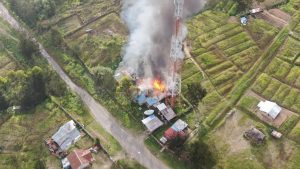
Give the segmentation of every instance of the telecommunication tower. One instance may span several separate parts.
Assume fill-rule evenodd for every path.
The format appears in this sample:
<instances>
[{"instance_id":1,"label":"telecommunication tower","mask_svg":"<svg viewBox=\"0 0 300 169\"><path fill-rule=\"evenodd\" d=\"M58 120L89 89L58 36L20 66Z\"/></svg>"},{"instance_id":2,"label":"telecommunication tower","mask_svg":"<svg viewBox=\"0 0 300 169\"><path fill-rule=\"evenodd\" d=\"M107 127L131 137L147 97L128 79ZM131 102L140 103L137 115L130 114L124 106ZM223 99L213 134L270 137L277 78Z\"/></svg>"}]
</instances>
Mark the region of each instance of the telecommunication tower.
<instances>
[{"instance_id":1,"label":"telecommunication tower","mask_svg":"<svg viewBox=\"0 0 300 169\"><path fill-rule=\"evenodd\" d=\"M174 100L177 95L181 92L181 77L179 74L182 62L184 58L184 54L182 50L183 44L184 35L182 22L183 16L184 0L174 0L175 11L175 15L174 16L176 21L174 27L175 27L174 32L172 36L171 42L170 57L172 62L172 66L170 72L170 76L168 80L168 88L169 86L168 94L171 98L171 104L174 104Z\"/></svg>"}]
</instances>

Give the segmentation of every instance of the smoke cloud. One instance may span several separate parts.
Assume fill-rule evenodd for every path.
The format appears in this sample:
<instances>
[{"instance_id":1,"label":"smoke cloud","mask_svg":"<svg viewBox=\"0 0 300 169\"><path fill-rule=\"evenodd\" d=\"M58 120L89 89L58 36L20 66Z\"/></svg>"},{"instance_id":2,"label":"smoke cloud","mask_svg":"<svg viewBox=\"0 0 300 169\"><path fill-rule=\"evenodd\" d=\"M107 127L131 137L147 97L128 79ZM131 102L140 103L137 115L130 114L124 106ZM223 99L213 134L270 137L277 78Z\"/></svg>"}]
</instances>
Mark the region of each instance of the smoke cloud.
<instances>
[{"instance_id":1,"label":"smoke cloud","mask_svg":"<svg viewBox=\"0 0 300 169\"><path fill-rule=\"evenodd\" d=\"M174 14L174 4L173 0L123 0L122 4L123 6L121 15L129 30L130 34L127 45L124 48L123 59L119 66L118 70L126 70L134 74L139 78L161 78L163 81L167 75L168 77L168 72L171 65L170 58L170 54L171 38L174 31L174 25L175 21ZM205 1L203 0L186 0L184 8L184 17L186 18L198 12L203 8Z\"/></svg>"}]
</instances>

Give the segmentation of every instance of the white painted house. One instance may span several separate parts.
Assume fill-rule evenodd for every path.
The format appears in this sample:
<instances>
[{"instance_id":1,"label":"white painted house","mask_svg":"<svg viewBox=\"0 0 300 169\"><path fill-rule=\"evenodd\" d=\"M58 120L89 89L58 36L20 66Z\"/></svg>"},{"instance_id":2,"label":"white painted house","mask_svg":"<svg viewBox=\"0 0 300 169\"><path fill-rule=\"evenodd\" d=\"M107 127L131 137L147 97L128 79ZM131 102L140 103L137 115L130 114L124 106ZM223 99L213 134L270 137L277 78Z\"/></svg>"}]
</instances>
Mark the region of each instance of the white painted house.
<instances>
[{"instance_id":1,"label":"white painted house","mask_svg":"<svg viewBox=\"0 0 300 169\"><path fill-rule=\"evenodd\" d=\"M280 113L282 109L280 106L273 102L269 101L260 101L258 105L257 105L259 108L259 110L268 114L268 116L272 117L273 119L277 119L276 118Z\"/></svg>"}]
</instances>

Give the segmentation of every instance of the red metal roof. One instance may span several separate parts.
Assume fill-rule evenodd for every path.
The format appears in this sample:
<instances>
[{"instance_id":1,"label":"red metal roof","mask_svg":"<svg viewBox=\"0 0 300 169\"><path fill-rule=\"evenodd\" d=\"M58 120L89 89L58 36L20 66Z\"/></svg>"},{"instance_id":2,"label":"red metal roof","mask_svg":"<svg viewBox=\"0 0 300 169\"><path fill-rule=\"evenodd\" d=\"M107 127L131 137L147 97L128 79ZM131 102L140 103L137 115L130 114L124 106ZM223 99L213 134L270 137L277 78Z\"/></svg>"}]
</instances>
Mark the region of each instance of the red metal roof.
<instances>
[{"instance_id":1,"label":"red metal roof","mask_svg":"<svg viewBox=\"0 0 300 169\"><path fill-rule=\"evenodd\" d=\"M171 128L170 128L164 132L164 137L168 139L166 140L172 140L176 138L178 133L174 130Z\"/></svg>"},{"instance_id":2,"label":"red metal roof","mask_svg":"<svg viewBox=\"0 0 300 169\"><path fill-rule=\"evenodd\" d=\"M82 166L86 166L90 164L94 161L94 159L90 151L88 150L75 150L67 156L68 161L69 161L72 168L73 169L77 169Z\"/></svg>"}]
</instances>

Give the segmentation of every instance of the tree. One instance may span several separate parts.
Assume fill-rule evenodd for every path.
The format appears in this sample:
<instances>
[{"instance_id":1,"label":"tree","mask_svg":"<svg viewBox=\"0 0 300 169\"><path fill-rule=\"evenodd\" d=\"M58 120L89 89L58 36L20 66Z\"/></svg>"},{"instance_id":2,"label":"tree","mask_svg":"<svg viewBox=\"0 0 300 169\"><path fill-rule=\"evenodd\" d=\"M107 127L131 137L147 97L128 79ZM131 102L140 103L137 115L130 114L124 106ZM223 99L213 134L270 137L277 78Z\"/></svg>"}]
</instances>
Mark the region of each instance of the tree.
<instances>
[{"instance_id":1,"label":"tree","mask_svg":"<svg viewBox=\"0 0 300 169\"><path fill-rule=\"evenodd\" d=\"M213 156L210 150L208 145L201 140L199 139L188 146L188 148L187 152L189 153L191 162L193 166L193 168L198 169L208 169L213 168L213 167L216 163L216 161Z\"/></svg>"},{"instance_id":2,"label":"tree","mask_svg":"<svg viewBox=\"0 0 300 169\"><path fill-rule=\"evenodd\" d=\"M119 85L116 90L117 92L117 93L121 94L125 96L129 99L133 98L132 97L132 91L135 87L133 81L131 79L124 77L126 78L124 78L120 81Z\"/></svg>"},{"instance_id":3,"label":"tree","mask_svg":"<svg viewBox=\"0 0 300 169\"><path fill-rule=\"evenodd\" d=\"M235 1L239 4L238 7L239 11L243 11L247 9L252 5L253 1L254 0L237 0Z\"/></svg>"},{"instance_id":4,"label":"tree","mask_svg":"<svg viewBox=\"0 0 300 169\"><path fill-rule=\"evenodd\" d=\"M116 86L114 77L113 76L113 72L110 68L99 66L97 66L92 69L92 73L96 78L96 83L105 89L106 89L112 92L116 90Z\"/></svg>"},{"instance_id":5,"label":"tree","mask_svg":"<svg viewBox=\"0 0 300 169\"><path fill-rule=\"evenodd\" d=\"M6 110L9 106L9 105L2 93L0 93L0 111Z\"/></svg>"},{"instance_id":6,"label":"tree","mask_svg":"<svg viewBox=\"0 0 300 169\"><path fill-rule=\"evenodd\" d=\"M55 29L51 29L50 32L50 42L53 46L58 47L62 47L64 40L62 35L59 31Z\"/></svg>"},{"instance_id":7,"label":"tree","mask_svg":"<svg viewBox=\"0 0 300 169\"><path fill-rule=\"evenodd\" d=\"M27 59L31 59L32 55L38 51L38 48L36 44L32 41L24 36L21 36L20 40L19 47L22 53Z\"/></svg>"},{"instance_id":8,"label":"tree","mask_svg":"<svg viewBox=\"0 0 300 169\"><path fill-rule=\"evenodd\" d=\"M25 83L24 89L21 96L21 107L24 109L29 109L44 101L46 98L46 89L44 73L40 67L35 66L31 71L30 74L27 85Z\"/></svg>"},{"instance_id":9,"label":"tree","mask_svg":"<svg viewBox=\"0 0 300 169\"><path fill-rule=\"evenodd\" d=\"M197 106L198 106L199 102L205 97L207 93L206 89L203 88L200 83L196 82L192 83L187 84L187 90L186 95L188 98L188 99L192 105Z\"/></svg>"},{"instance_id":10,"label":"tree","mask_svg":"<svg viewBox=\"0 0 300 169\"><path fill-rule=\"evenodd\" d=\"M51 71L47 78L46 90L48 95L52 95L58 97L64 96L67 90L66 84L63 82L55 72Z\"/></svg>"}]
</instances>

